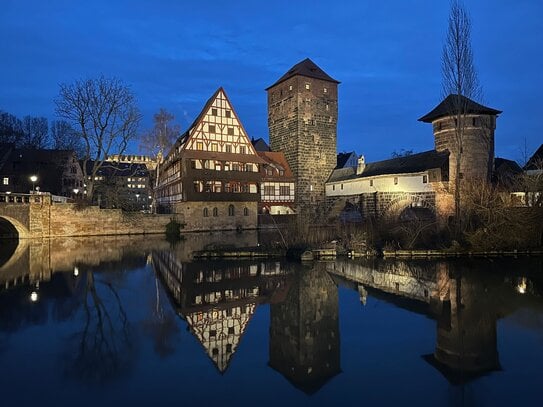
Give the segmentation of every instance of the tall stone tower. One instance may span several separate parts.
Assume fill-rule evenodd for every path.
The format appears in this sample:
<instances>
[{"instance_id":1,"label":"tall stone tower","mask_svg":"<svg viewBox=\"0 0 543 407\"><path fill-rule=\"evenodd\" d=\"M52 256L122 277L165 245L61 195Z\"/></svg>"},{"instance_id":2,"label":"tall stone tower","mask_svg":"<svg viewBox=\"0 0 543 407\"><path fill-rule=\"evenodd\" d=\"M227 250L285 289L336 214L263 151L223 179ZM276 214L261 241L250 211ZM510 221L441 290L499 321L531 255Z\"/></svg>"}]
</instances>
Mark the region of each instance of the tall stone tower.
<instances>
[{"instance_id":1,"label":"tall stone tower","mask_svg":"<svg viewBox=\"0 0 543 407\"><path fill-rule=\"evenodd\" d=\"M456 170L456 164L459 152L458 143L456 139L456 122L459 118L458 112L461 111L460 120L464 120L463 129L463 145L460 169L460 177L466 179L475 179L490 180L492 173L494 157L494 133L496 125L496 117L503 112L479 104L466 97L451 94L429 113L418 120L423 122L432 123L435 142L435 150L440 151L449 150L449 176L450 184L454 185Z\"/></svg>"},{"instance_id":2,"label":"tall stone tower","mask_svg":"<svg viewBox=\"0 0 543 407\"><path fill-rule=\"evenodd\" d=\"M336 164L336 150L338 107L337 80L333 79L308 58L293 66L293 67L271 86L266 89L268 97L268 121L271 150L283 151L295 177L295 203L298 213L304 215L314 215L324 208L325 196L325 183Z\"/></svg>"}]
</instances>

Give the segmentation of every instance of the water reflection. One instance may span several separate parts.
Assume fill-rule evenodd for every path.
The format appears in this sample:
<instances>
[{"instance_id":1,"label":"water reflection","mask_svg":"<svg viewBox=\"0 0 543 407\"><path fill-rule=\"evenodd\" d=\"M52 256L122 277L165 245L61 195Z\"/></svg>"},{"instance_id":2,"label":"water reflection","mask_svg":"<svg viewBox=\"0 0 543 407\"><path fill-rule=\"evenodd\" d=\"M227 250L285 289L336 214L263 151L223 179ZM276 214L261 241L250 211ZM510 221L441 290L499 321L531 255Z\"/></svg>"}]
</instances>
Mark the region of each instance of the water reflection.
<instances>
[{"instance_id":1,"label":"water reflection","mask_svg":"<svg viewBox=\"0 0 543 407\"><path fill-rule=\"evenodd\" d=\"M162 364L173 359L178 363L181 354L190 348L188 337L199 344L201 352L193 357L208 358L209 370L219 378L232 370L234 356L244 353L244 337L261 304L269 304L269 330L260 333L270 341L261 361L265 369L304 393L313 394L342 380L341 368L351 355L341 358L340 299L344 288L355 291L363 304L376 302L429 318L433 328L423 333L434 343L416 355L418 363L453 385L462 385L502 369L498 324L500 320L523 310L530 310L535 317L521 322L543 333L542 262L536 259L484 260L455 262L435 261L386 261L380 260L317 262L305 265L280 261L191 261L191 251L224 244L244 246L256 244L257 234L207 235L193 237L174 246L163 240L144 237L24 241L16 247L5 246L10 253L0 266L0 357L16 347L18 334L32 328L47 326L57 345L63 375L87 383L105 383L134 374L142 360L150 362L145 350L146 342ZM360 335L394 335L400 337L405 333L374 329L361 329ZM342 319L354 319L373 312L372 307L364 307L356 313L342 314ZM162 365L158 364L155 374L160 377ZM208 373L202 370L195 375Z\"/></svg>"}]
</instances>

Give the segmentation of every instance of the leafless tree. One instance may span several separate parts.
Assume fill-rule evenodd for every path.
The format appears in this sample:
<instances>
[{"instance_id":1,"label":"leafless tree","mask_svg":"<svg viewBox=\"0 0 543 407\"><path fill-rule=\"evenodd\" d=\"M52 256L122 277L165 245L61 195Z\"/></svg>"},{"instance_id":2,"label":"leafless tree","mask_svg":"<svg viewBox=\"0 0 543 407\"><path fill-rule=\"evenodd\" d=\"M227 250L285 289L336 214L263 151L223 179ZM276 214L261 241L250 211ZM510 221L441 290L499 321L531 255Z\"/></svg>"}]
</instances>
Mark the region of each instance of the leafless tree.
<instances>
[{"instance_id":1,"label":"leafless tree","mask_svg":"<svg viewBox=\"0 0 543 407\"><path fill-rule=\"evenodd\" d=\"M24 134L23 132L21 120L15 116L9 113L4 111L0 111L0 143L12 143L16 145L16 146L20 146L22 142Z\"/></svg>"},{"instance_id":2,"label":"leafless tree","mask_svg":"<svg viewBox=\"0 0 543 407\"><path fill-rule=\"evenodd\" d=\"M94 79L79 80L69 84L61 84L59 95L55 101L57 115L71 124L76 128L84 143L83 174L87 183L87 197L92 201L95 176L109 154L124 154L129 143L136 135L141 116L136 104L135 98L130 89L120 79L101 77ZM89 160L93 164L86 168Z\"/></svg>"},{"instance_id":3,"label":"leafless tree","mask_svg":"<svg viewBox=\"0 0 543 407\"><path fill-rule=\"evenodd\" d=\"M173 123L175 116L163 108L161 108L154 116L154 127L145 133L141 139L140 149L156 158L157 162L157 168L155 176L155 189L158 185L158 181L160 173L160 166L162 158L176 141L179 136L180 130L179 125Z\"/></svg>"},{"instance_id":4,"label":"leafless tree","mask_svg":"<svg viewBox=\"0 0 543 407\"><path fill-rule=\"evenodd\" d=\"M454 141L457 157L454 170L455 174L454 183L455 217L459 221L461 210L461 178L460 174L463 157L464 136L467 125L466 116L468 112L468 98L473 100L480 99L482 95L482 90L479 84L477 72L474 66L471 42L471 25L470 16L461 2L457 0L452 0L449 18L447 35L443 49L442 60L442 84L444 97L451 95L457 96L451 99L450 113L455 115Z\"/></svg>"},{"instance_id":5,"label":"leafless tree","mask_svg":"<svg viewBox=\"0 0 543 407\"><path fill-rule=\"evenodd\" d=\"M51 148L59 150L71 150L75 151L78 157L82 157L84 154L84 147L80 136L70 123L63 120L53 120L50 125L50 130Z\"/></svg>"},{"instance_id":6,"label":"leafless tree","mask_svg":"<svg viewBox=\"0 0 543 407\"><path fill-rule=\"evenodd\" d=\"M34 148L38 149L45 148L48 140L48 120L44 117L39 117L25 116L22 121L23 136L22 147L29 148Z\"/></svg>"}]
</instances>

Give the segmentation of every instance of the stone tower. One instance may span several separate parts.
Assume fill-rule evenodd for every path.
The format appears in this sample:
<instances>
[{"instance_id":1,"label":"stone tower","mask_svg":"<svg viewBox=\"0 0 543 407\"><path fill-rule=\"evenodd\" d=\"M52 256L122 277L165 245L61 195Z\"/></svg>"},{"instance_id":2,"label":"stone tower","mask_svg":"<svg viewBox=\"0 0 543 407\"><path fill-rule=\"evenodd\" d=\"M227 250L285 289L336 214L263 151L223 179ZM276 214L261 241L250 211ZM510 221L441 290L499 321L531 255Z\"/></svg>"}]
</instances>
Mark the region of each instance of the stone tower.
<instances>
[{"instance_id":1,"label":"stone tower","mask_svg":"<svg viewBox=\"0 0 543 407\"><path fill-rule=\"evenodd\" d=\"M429 113L418 120L423 122L432 123L435 142L435 150L440 151L449 150L449 181L454 185L459 148L456 139L455 125L460 116L456 113L461 111L460 120L465 120L464 127L462 158L460 169L460 177L466 179L475 179L490 180L492 173L494 157L494 133L496 125L496 117L503 112L479 104L466 97L451 94Z\"/></svg>"},{"instance_id":2,"label":"stone tower","mask_svg":"<svg viewBox=\"0 0 543 407\"><path fill-rule=\"evenodd\" d=\"M338 107L337 80L333 79L308 58L293 66L293 67L271 86L266 89L268 97L268 121L271 150L283 152L295 177L295 205L299 214L313 215L324 209L325 195L325 183L336 165L336 150Z\"/></svg>"}]
</instances>

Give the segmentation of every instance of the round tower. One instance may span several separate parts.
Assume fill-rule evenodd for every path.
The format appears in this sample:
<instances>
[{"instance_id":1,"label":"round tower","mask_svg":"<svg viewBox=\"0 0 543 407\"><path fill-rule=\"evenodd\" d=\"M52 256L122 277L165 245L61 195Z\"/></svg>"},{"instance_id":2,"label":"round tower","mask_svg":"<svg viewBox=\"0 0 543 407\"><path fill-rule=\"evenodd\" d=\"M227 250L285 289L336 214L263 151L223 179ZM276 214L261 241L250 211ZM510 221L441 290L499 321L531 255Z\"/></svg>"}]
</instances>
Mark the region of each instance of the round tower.
<instances>
[{"instance_id":1,"label":"round tower","mask_svg":"<svg viewBox=\"0 0 543 407\"><path fill-rule=\"evenodd\" d=\"M496 118L501 111L481 105L463 96L455 95L450 95L434 109L418 120L427 123L432 123L435 142L435 151L449 150L449 180L454 182L456 174L456 161L461 157L459 176L464 179L479 179L489 181L492 174L494 155L494 133L496 125Z\"/></svg>"}]
</instances>

